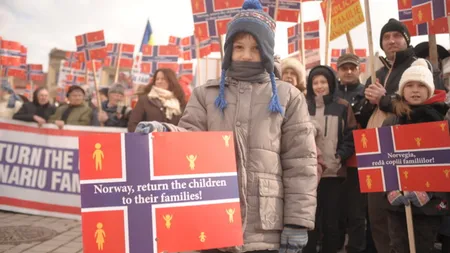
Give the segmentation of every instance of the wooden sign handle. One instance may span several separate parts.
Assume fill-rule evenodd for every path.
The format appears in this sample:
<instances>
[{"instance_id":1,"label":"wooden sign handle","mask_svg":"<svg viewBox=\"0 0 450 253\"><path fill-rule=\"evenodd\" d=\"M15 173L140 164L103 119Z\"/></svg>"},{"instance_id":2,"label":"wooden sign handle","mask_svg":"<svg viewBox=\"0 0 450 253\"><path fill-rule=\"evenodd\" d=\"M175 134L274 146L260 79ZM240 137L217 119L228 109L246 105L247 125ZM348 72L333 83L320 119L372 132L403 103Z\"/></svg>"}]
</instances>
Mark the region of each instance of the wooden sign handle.
<instances>
[{"instance_id":1,"label":"wooden sign handle","mask_svg":"<svg viewBox=\"0 0 450 253\"><path fill-rule=\"evenodd\" d=\"M408 237L409 243L410 253L416 253L414 229L413 222L413 218L411 206L411 202L410 205L406 206L405 207L406 218L407 226ZM407 193L407 191L405 191L404 194L405 196Z\"/></svg>"},{"instance_id":2,"label":"wooden sign handle","mask_svg":"<svg viewBox=\"0 0 450 253\"><path fill-rule=\"evenodd\" d=\"M370 7L369 0L365 0L365 17L367 32L369 51L369 56L371 60L370 65L369 63L372 84L376 84L376 79L375 62L376 60L374 56L374 50L373 43L372 30L370 12Z\"/></svg>"}]
</instances>

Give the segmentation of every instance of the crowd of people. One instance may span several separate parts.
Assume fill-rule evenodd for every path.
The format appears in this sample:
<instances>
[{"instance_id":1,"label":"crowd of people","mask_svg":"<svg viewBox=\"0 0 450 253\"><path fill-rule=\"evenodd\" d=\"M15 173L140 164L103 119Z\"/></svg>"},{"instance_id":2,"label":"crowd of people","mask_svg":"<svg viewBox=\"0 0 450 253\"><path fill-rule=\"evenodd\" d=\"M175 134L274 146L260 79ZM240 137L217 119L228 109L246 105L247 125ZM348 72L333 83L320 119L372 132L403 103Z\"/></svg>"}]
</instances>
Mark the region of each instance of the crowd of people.
<instances>
[{"instance_id":1,"label":"crowd of people","mask_svg":"<svg viewBox=\"0 0 450 253\"><path fill-rule=\"evenodd\" d=\"M138 102L134 108L125 105L125 86L119 83L115 83L106 88L99 89L99 97L101 104L101 111L96 107L82 86L70 86L66 93L66 102L59 104L51 101L49 90L45 87L39 87L33 93L32 100L28 102L25 97L15 94L7 78L1 78L0 99L0 118L13 119L28 122L34 122L41 126L45 124L55 124L58 128L63 129L65 125L90 126L97 126L127 128L132 133L140 121L153 120L177 124L186 105L185 94L177 79L175 72L170 69L158 69L155 73L155 78L146 86L141 87L137 92L139 96Z\"/></svg>"},{"instance_id":2,"label":"crowd of people","mask_svg":"<svg viewBox=\"0 0 450 253\"><path fill-rule=\"evenodd\" d=\"M380 46L386 56L381 58L383 65L376 73L376 83L370 77L364 85L360 80L360 58L351 52L340 56L337 62L337 71L326 65L315 66L307 75L303 64L296 58L281 59L274 57L275 21L263 11L258 1L246 0L242 10L229 23L224 49L221 77L195 88L188 102L175 74L171 69L158 69L149 84L139 91L139 99L134 109L123 105L124 87L117 83L101 91L101 111L85 100L86 93L80 86L71 86L67 93L68 103L56 107L49 101L49 91L44 87L34 91L32 102L23 103L13 92L7 81L2 82L0 97L0 117L42 124L53 123L62 128L66 125L86 125L128 128L129 132L149 133L155 131L233 131L240 190L244 245L220 250L215 249L204 251L209 253L228 252L246 252L265 253L274 252L335 253L344 248L349 253L375 252L384 253L408 253L409 247L404 205L411 205L413 210L414 232L417 252L424 253L433 252L436 240L442 243L441 252L450 252L450 223L448 205L448 193L412 192L361 193L359 183L352 131L356 129L448 120L447 88L444 84L441 64L434 66L428 60L428 46L411 46L411 38L406 25L392 18L383 27L380 34ZM450 55L447 50L439 50L439 62Z\"/></svg>"}]
</instances>

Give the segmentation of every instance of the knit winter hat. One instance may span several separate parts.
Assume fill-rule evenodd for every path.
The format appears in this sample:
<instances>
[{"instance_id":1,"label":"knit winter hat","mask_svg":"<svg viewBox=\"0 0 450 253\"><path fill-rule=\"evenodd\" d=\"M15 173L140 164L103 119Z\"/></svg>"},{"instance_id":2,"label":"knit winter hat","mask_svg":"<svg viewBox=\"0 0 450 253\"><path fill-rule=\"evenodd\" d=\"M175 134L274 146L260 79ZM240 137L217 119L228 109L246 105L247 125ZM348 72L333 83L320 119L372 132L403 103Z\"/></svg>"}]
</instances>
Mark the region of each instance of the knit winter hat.
<instances>
[{"instance_id":1,"label":"knit winter hat","mask_svg":"<svg viewBox=\"0 0 450 253\"><path fill-rule=\"evenodd\" d=\"M118 83L116 83L112 85L108 90L108 94L115 93L123 95L125 95L125 88L123 87L124 86Z\"/></svg>"},{"instance_id":2,"label":"knit winter hat","mask_svg":"<svg viewBox=\"0 0 450 253\"><path fill-rule=\"evenodd\" d=\"M401 33L405 39L408 46L409 46L411 41L411 37L407 27L406 26L406 25L399 21L395 19L391 18L383 27L381 30L380 39L380 48L383 49L382 43L383 39L383 35L387 32L391 32L396 31Z\"/></svg>"},{"instance_id":3,"label":"knit winter hat","mask_svg":"<svg viewBox=\"0 0 450 253\"><path fill-rule=\"evenodd\" d=\"M226 108L227 104L225 97L225 76L227 69L231 66L233 45L234 36L240 33L246 33L251 34L258 44L262 63L266 71L269 73L272 87L272 97L270 101L269 108L270 111L275 112L282 113L282 109L278 97L274 72L274 57L275 31L276 23L268 14L264 12L261 4L259 0L245 0L241 11L235 15L229 23L224 46L224 53L222 65L222 72L220 82L220 87L219 94L214 104L223 111Z\"/></svg>"},{"instance_id":4,"label":"knit winter hat","mask_svg":"<svg viewBox=\"0 0 450 253\"><path fill-rule=\"evenodd\" d=\"M297 58L289 57L290 58L283 59L281 63L282 72L286 69L290 69L294 70L297 75L297 82L299 87L303 87L306 88L306 71L304 66Z\"/></svg>"},{"instance_id":5,"label":"knit winter hat","mask_svg":"<svg viewBox=\"0 0 450 253\"><path fill-rule=\"evenodd\" d=\"M83 95L87 95L86 94L85 90L80 86L78 85L74 85L70 86L66 94L66 97L69 97L70 93L71 93L76 90L80 90L83 94Z\"/></svg>"},{"instance_id":6,"label":"knit winter hat","mask_svg":"<svg viewBox=\"0 0 450 253\"><path fill-rule=\"evenodd\" d=\"M403 97L403 90L405 84L411 81L417 81L423 83L427 87L429 91L428 98L433 96L435 88L432 72L430 70L431 66L429 64L425 59L419 58L411 64L411 65L403 74L400 80L399 85L399 89L398 91L399 95Z\"/></svg>"}]
</instances>

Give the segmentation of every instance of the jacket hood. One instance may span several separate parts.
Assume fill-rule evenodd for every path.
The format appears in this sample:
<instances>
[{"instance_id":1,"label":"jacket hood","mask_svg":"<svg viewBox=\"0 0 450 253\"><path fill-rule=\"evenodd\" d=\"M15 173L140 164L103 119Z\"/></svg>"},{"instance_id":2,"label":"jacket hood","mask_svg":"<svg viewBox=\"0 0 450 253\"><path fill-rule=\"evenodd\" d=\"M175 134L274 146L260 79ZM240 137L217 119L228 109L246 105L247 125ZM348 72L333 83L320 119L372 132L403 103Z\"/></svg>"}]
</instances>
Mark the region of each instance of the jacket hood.
<instances>
[{"instance_id":1,"label":"jacket hood","mask_svg":"<svg viewBox=\"0 0 450 253\"><path fill-rule=\"evenodd\" d=\"M324 97L333 97L335 93L335 90L338 85L338 80L336 74L336 73L331 67L323 65L319 65L311 69L307 80L307 97L311 99L313 99L315 96L312 86L314 76L323 74L328 75L331 79L328 84L330 93Z\"/></svg>"}]
</instances>

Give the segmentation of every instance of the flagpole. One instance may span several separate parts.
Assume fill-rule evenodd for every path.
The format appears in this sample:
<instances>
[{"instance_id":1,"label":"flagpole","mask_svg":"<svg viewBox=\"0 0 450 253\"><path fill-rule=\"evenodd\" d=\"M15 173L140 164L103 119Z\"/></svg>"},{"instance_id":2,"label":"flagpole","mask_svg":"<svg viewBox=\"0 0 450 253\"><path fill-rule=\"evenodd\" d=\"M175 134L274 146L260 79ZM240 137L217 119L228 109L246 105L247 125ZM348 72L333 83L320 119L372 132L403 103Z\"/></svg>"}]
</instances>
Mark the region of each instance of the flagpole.
<instances>
[{"instance_id":1,"label":"flagpole","mask_svg":"<svg viewBox=\"0 0 450 253\"><path fill-rule=\"evenodd\" d=\"M196 70L197 78L196 82L197 82L196 86L200 86L201 85L201 81L200 72L201 74L200 67L201 63L200 54L200 40L197 38L195 38L196 50L196 55L197 63Z\"/></svg>"},{"instance_id":2,"label":"flagpole","mask_svg":"<svg viewBox=\"0 0 450 253\"><path fill-rule=\"evenodd\" d=\"M223 53L224 55L223 48L224 47L223 42L222 35L219 35L220 51L220 60L223 61Z\"/></svg>"},{"instance_id":3,"label":"flagpole","mask_svg":"<svg viewBox=\"0 0 450 253\"><path fill-rule=\"evenodd\" d=\"M94 77L94 84L96 92L96 100L97 104L98 114L102 112L103 111L102 108L100 98L100 94L98 82L96 74L96 71L95 60L92 60L92 64ZM100 121L100 126L104 126L105 125L101 122ZM86 65L86 69L88 69L87 67Z\"/></svg>"},{"instance_id":4,"label":"flagpole","mask_svg":"<svg viewBox=\"0 0 450 253\"><path fill-rule=\"evenodd\" d=\"M331 0L327 0L326 11L326 35L325 54L325 65L330 65L330 44L331 26L331 22L332 2Z\"/></svg>"},{"instance_id":5,"label":"flagpole","mask_svg":"<svg viewBox=\"0 0 450 253\"><path fill-rule=\"evenodd\" d=\"M450 16L447 16L447 23L449 31L450 31L450 20ZM449 40L450 38L450 32L449 33Z\"/></svg>"},{"instance_id":6,"label":"flagpole","mask_svg":"<svg viewBox=\"0 0 450 253\"><path fill-rule=\"evenodd\" d=\"M430 34L428 35L429 45L429 59L433 67L438 67L438 57L437 48L436 35L434 34Z\"/></svg>"},{"instance_id":7,"label":"flagpole","mask_svg":"<svg viewBox=\"0 0 450 253\"><path fill-rule=\"evenodd\" d=\"M301 2L300 3L300 7L298 19L298 23L300 24L300 29L301 29L300 33L301 45L301 52L300 59L302 63L306 66L305 57L305 42L304 40L305 38L304 23L302 15L302 10L303 6Z\"/></svg>"},{"instance_id":8,"label":"flagpole","mask_svg":"<svg viewBox=\"0 0 450 253\"><path fill-rule=\"evenodd\" d=\"M371 83L373 84L377 83L376 82L375 61L373 43L372 29L371 22L370 9L369 0L365 0L365 13L366 27L368 40L369 52L369 56L371 60L370 65L369 63L371 78Z\"/></svg>"},{"instance_id":9,"label":"flagpole","mask_svg":"<svg viewBox=\"0 0 450 253\"><path fill-rule=\"evenodd\" d=\"M30 101L34 100L33 99L33 95L34 85L34 81L32 80L30 80L30 93L31 91L30 97L31 97Z\"/></svg>"},{"instance_id":10,"label":"flagpole","mask_svg":"<svg viewBox=\"0 0 450 253\"><path fill-rule=\"evenodd\" d=\"M122 45L124 44L120 43L119 46L119 54L117 59L117 63L114 81L114 83L117 83L118 82L119 72L120 64L122 49Z\"/></svg>"},{"instance_id":11,"label":"flagpole","mask_svg":"<svg viewBox=\"0 0 450 253\"><path fill-rule=\"evenodd\" d=\"M354 54L355 50L354 52L354 48L352 38L350 32L350 31L346 33L346 36L348 44L348 50L346 50L350 53Z\"/></svg>"}]
</instances>

